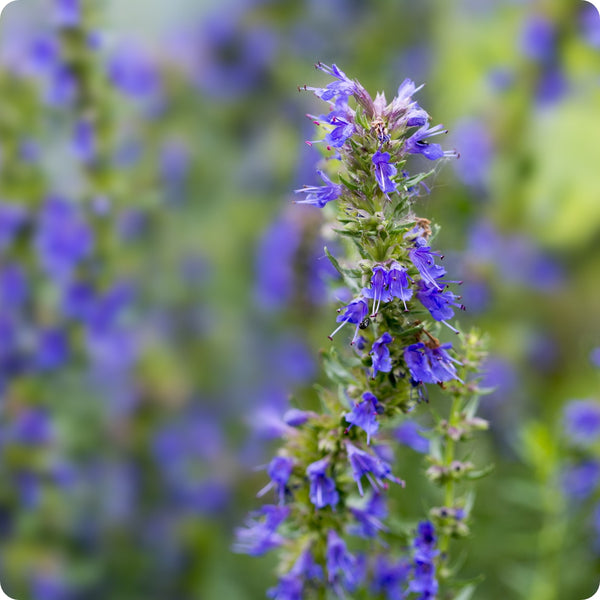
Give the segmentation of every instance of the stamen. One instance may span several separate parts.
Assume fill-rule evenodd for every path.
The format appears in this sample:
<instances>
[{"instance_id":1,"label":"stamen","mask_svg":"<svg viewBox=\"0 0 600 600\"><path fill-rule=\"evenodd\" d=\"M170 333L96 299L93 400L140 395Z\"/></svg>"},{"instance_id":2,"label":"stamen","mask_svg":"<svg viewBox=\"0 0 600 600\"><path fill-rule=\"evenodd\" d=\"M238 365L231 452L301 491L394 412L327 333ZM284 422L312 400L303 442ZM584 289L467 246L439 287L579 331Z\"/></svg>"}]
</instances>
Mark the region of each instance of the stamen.
<instances>
[{"instance_id":1,"label":"stamen","mask_svg":"<svg viewBox=\"0 0 600 600\"><path fill-rule=\"evenodd\" d=\"M328 337L331 341L332 340L334 335L350 320L348 319L347 319L341 323L340 326L335 329Z\"/></svg>"}]
</instances>

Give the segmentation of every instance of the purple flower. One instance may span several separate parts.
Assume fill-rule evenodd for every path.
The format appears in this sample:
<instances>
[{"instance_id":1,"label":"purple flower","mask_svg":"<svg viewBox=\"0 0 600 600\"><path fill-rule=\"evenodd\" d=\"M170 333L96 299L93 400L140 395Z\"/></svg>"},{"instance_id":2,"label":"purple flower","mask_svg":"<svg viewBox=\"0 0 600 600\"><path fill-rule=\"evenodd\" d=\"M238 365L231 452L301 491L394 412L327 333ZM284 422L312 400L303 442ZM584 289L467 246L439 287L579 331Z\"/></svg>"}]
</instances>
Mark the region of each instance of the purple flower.
<instances>
[{"instance_id":1,"label":"purple flower","mask_svg":"<svg viewBox=\"0 0 600 600\"><path fill-rule=\"evenodd\" d=\"M412 299L413 291L409 284L410 277L408 275L406 269L396 262L393 262L388 273L388 287L390 295L403 301L405 309L407 311L406 301Z\"/></svg>"},{"instance_id":2,"label":"purple flower","mask_svg":"<svg viewBox=\"0 0 600 600\"><path fill-rule=\"evenodd\" d=\"M129 43L120 46L109 61L108 66L108 76L113 85L124 94L136 98L142 98L151 96L158 92L160 85L160 78L157 68L148 54L139 46Z\"/></svg>"},{"instance_id":3,"label":"purple flower","mask_svg":"<svg viewBox=\"0 0 600 600\"><path fill-rule=\"evenodd\" d=\"M32 597L38 600L69 600L73 597L74 589L68 584L64 575L58 572L44 570L35 573L32 577L30 586Z\"/></svg>"},{"instance_id":4,"label":"purple flower","mask_svg":"<svg viewBox=\"0 0 600 600\"><path fill-rule=\"evenodd\" d=\"M521 42L521 49L524 55L530 59L538 62L542 62L551 59L555 48L556 38L556 33L554 23L542 15L536 14L529 17L524 25Z\"/></svg>"},{"instance_id":5,"label":"purple flower","mask_svg":"<svg viewBox=\"0 0 600 600\"><path fill-rule=\"evenodd\" d=\"M595 460L586 460L574 464L568 465L561 474L561 482L564 492L567 496L576 500L584 500L592 494L598 487L600 483L600 463Z\"/></svg>"},{"instance_id":6,"label":"purple flower","mask_svg":"<svg viewBox=\"0 0 600 600\"><path fill-rule=\"evenodd\" d=\"M569 402L564 410L565 431L567 435L572 441L585 444L591 443L600 437L600 403L593 400L579 400Z\"/></svg>"},{"instance_id":7,"label":"purple flower","mask_svg":"<svg viewBox=\"0 0 600 600\"><path fill-rule=\"evenodd\" d=\"M190 168L190 151L186 144L182 141L177 139L170 139L165 142L160 150L159 165L160 173L162 181L169 187L171 192L177 192L184 183Z\"/></svg>"},{"instance_id":8,"label":"purple flower","mask_svg":"<svg viewBox=\"0 0 600 600\"><path fill-rule=\"evenodd\" d=\"M441 257L441 253L433 252L423 237L417 237L415 240L415 247L408 251L409 257L421 275L422 281L426 283L431 287L440 288L436 280L445 275L446 271L444 267L436 265L434 257Z\"/></svg>"},{"instance_id":9,"label":"purple flower","mask_svg":"<svg viewBox=\"0 0 600 600\"><path fill-rule=\"evenodd\" d=\"M370 444L370 436L375 434L379 428L379 424L375 416L383 410L377 399L370 391L363 394L363 400L355 404L351 412L346 414L344 419L351 424L346 431L355 425L363 429L367 434L367 443Z\"/></svg>"},{"instance_id":10,"label":"purple flower","mask_svg":"<svg viewBox=\"0 0 600 600\"><path fill-rule=\"evenodd\" d=\"M417 535L413 543L415 549L419 556L431 558L435 557L438 553L435 549L437 538L433 524L429 521L425 521L418 524Z\"/></svg>"},{"instance_id":11,"label":"purple flower","mask_svg":"<svg viewBox=\"0 0 600 600\"><path fill-rule=\"evenodd\" d=\"M407 346L404 351L404 358L407 366L414 381L424 383L439 383L454 379L458 379L454 364L460 364L446 352L446 349L451 348L452 344L445 344L441 346L433 348L427 346L420 342Z\"/></svg>"},{"instance_id":12,"label":"purple flower","mask_svg":"<svg viewBox=\"0 0 600 600\"><path fill-rule=\"evenodd\" d=\"M348 531L350 534L365 538L376 538L380 531L386 531L389 529L383 524L382 520L386 518L388 514L384 496L381 494L374 492L373 493L363 509L354 507L350 507L350 511L356 520L356 524L349 526Z\"/></svg>"},{"instance_id":13,"label":"purple flower","mask_svg":"<svg viewBox=\"0 0 600 600\"><path fill-rule=\"evenodd\" d=\"M407 446L418 452L425 454L429 453L429 440L421 435L420 432L425 431L420 425L413 421L408 420L405 421L395 429L394 434L395 439L402 444Z\"/></svg>"},{"instance_id":14,"label":"purple flower","mask_svg":"<svg viewBox=\"0 0 600 600\"><path fill-rule=\"evenodd\" d=\"M45 409L36 407L26 409L17 415L8 432L8 436L12 442L25 445L41 445L48 444L53 439L53 430L49 415Z\"/></svg>"},{"instance_id":15,"label":"purple flower","mask_svg":"<svg viewBox=\"0 0 600 600\"><path fill-rule=\"evenodd\" d=\"M429 288L426 283L422 280L418 281L419 289L416 296L421 303L430 313L435 320L445 323L449 328L456 332L457 330L448 324L447 320L452 318L454 314L453 306L457 307L462 310L466 308L456 300L461 299L450 290L444 291L444 288Z\"/></svg>"},{"instance_id":16,"label":"purple flower","mask_svg":"<svg viewBox=\"0 0 600 600\"><path fill-rule=\"evenodd\" d=\"M336 321L342 324L327 337L331 340L336 333L347 323L356 324L356 330L351 345L354 345L358 336L359 326L367 316L368 312L368 306L364 299L357 299L346 305L344 314L337 317Z\"/></svg>"},{"instance_id":17,"label":"purple flower","mask_svg":"<svg viewBox=\"0 0 600 600\"><path fill-rule=\"evenodd\" d=\"M360 495L364 495L361 480L362 476L366 476L376 493L380 487L384 489L385 485L382 479L388 479L403 486L403 482L392 475L390 465L378 457L360 449L349 442L346 442L346 446L348 457L353 473L353 478L357 483Z\"/></svg>"},{"instance_id":18,"label":"purple flower","mask_svg":"<svg viewBox=\"0 0 600 600\"><path fill-rule=\"evenodd\" d=\"M6 249L13 241L16 236L27 220L27 212L25 208L19 205L0 201L0 252Z\"/></svg>"},{"instance_id":19,"label":"purple flower","mask_svg":"<svg viewBox=\"0 0 600 600\"><path fill-rule=\"evenodd\" d=\"M336 489L334 480L325 474L329 464L328 458L325 458L312 463L307 467L306 472L310 482L310 491L309 496L312 503L318 508L323 508L328 505L335 507L339 500L339 494Z\"/></svg>"},{"instance_id":20,"label":"purple flower","mask_svg":"<svg viewBox=\"0 0 600 600\"><path fill-rule=\"evenodd\" d=\"M353 555L348 552L345 542L340 537L333 529L328 532L327 544L326 561L328 580L329 582L337 592L342 591L339 589L341 583L346 589L351 590L359 583L360 577L357 571L357 560Z\"/></svg>"},{"instance_id":21,"label":"purple flower","mask_svg":"<svg viewBox=\"0 0 600 600\"><path fill-rule=\"evenodd\" d=\"M388 194L396 191L396 183L392 181L391 177L395 176L397 172L397 168L392 164L389 163L390 159L390 153L377 151L372 157L372 161L375 167L375 176L378 184L382 192Z\"/></svg>"},{"instance_id":22,"label":"purple flower","mask_svg":"<svg viewBox=\"0 0 600 600\"><path fill-rule=\"evenodd\" d=\"M587 3L581 7L579 18L579 32L588 44L595 48L600 48L600 16L597 9L590 4Z\"/></svg>"},{"instance_id":23,"label":"purple flower","mask_svg":"<svg viewBox=\"0 0 600 600\"><path fill-rule=\"evenodd\" d=\"M392 363L388 346L392 341L391 335L386 331L382 336L375 341L369 354L372 356L372 377L374 378L377 372L390 372L392 368Z\"/></svg>"},{"instance_id":24,"label":"purple flower","mask_svg":"<svg viewBox=\"0 0 600 600\"><path fill-rule=\"evenodd\" d=\"M490 170L494 149L491 135L482 121L470 119L456 124L454 128L453 139L460 153L460 159L453 163L455 172L463 183L474 188L485 189L489 181Z\"/></svg>"},{"instance_id":25,"label":"purple flower","mask_svg":"<svg viewBox=\"0 0 600 600\"><path fill-rule=\"evenodd\" d=\"M281 577L277 586L267 591L267 596L275 600L303 600L304 594L303 595L305 581L310 580L323 580L323 571L320 565L316 564L309 549L305 549L295 563L291 570L285 575Z\"/></svg>"},{"instance_id":26,"label":"purple flower","mask_svg":"<svg viewBox=\"0 0 600 600\"><path fill-rule=\"evenodd\" d=\"M317 169L317 172L326 185L322 186L308 186L295 190L295 193L302 193L307 195L305 199L296 201L297 204L308 204L316 206L323 207L329 202L337 199L341 195L343 186L340 184L334 184L323 171Z\"/></svg>"},{"instance_id":27,"label":"purple flower","mask_svg":"<svg viewBox=\"0 0 600 600\"><path fill-rule=\"evenodd\" d=\"M50 371L59 368L68 360L69 354L69 346L66 334L61 330L57 328L44 329L38 332L37 346L34 359L35 367L41 371Z\"/></svg>"},{"instance_id":28,"label":"purple flower","mask_svg":"<svg viewBox=\"0 0 600 600\"><path fill-rule=\"evenodd\" d=\"M291 572L281 577L280 578L277 586L267 590L267 597L276 600L303 600L304 596L304 580L297 574Z\"/></svg>"},{"instance_id":29,"label":"purple flower","mask_svg":"<svg viewBox=\"0 0 600 600\"><path fill-rule=\"evenodd\" d=\"M388 273L384 267L380 266L375 266L373 269L373 273L371 279L371 288L363 288L362 293L366 298L373 299L373 306L372 317L376 316L379 310L381 302L388 302L391 298L391 297L388 287Z\"/></svg>"},{"instance_id":30,"label":"purple flower","mask_svg":"<svg viewBox=\"0 0 600 600\"><path fill-rule=\"evenodd\" d=\"M292 334L280 339L272 340L270 344L270 350L265 355L271 366L271 371L284 382L295 383L304 383L312 380L315 372L315 366L312 354L300 336Z\"/></svg>"},{"instance_id":31,"label":"purple flower","mask_svg":"<svg viewBox=\"0 0 600 600\"><path fill-rule=\"evenodd\" d=\"M298 427L302 425L308 421L310 417L315 414L310 412L292 408L290 409L284 414L283 419L286 424L292 427Z\"/></svg>"},{"instance_id":32,"label":"purple flower","mask_svg":"<svg viewBox=\"0 0 600 600\"><path fill-rule=\"evenodd\" d=\"M29 295L29 287L26 275L24 269L19 265L15 263L7 263L0 271L0 305L4 311L9 311L19 309L26 302Z\"/></svg>"},{"instance_id":33,"label":"purple flower","mask_svg":"<svg viewBox=\"0 0 600 600\"><path fill-rule=\"evenodd\" d=\"M61 303L61 311L64 316L70 319L74 319L83 321L88 319L93 310L96 297L94 290L90 284L80 281L75 281L68 284L63 290L63 295Z\"/></svg>"},{"instance_id":34,"label":"purple flower","mask_svg":"<svg viewBox=\"0 0 600 600\"><path fill-rule=\"evenodd\" d=\"M81 18L81 13L80 0L54 0L54 15L56 24L60 27L75 27L79 25Z\"/></svg>"},{"instance_id":35,"label":"purple flower","mask_svg":"<svg viewBox=\"0 0 600 600\"><path fill-rule=\"evenodd\" d=\"M447 133L441 124L431 128L426 125L419 129L409 138L405 142L404 150L411 154L420 154L433 161L445 157L451 157L456 156L456 151L443 151L441 145L434 143L430 143L423 141L428 138L443 133Z\"/></svg>"},{"instance_id":36,"label":"purple flower","mask_svg":"<svg viewBox=\"0 0 600 600\"><path fill-rule=\"evenodd\" d=\"M343 71L341 71L334 63L330 67L322 63L317 63L316 68L335 78L335 81L328 84L325 88L306 87L303 89L313 91L315 95L325 101L332 103L339 101L343 102L347 101L349 97L357 91L357 83L348 78Z\"/></svg>"},{"instance_id":37,"label":"purple flower","mask_svg":"<svg viewBox=\"0 0 600 600\"><path fill-rule=\"evenodd\" d=\"M421 594L421 598L426 599L434 599L438 589L438 585L435 575L435 566L434 559L438 552L435 548L437 538L435 534L435 530L431 522L428 521L419 523L417 531L417 535L413 543L414 551L414 560L411 580L409 584L409 590Z\"/></svg>"},{"instance_id":38,"label":"purple flower","mask_svg":"<svg viewBox=\"0 0 600 600\"><path fill-rule=\"evenodd\" d=\"M344 144L353 134L355 130L354 124L350 121L346 107L331 111L328 115L321 116L321 118L334 127L325 137L325 141L335 148L341 148Z\"/></svg>"},{"instance_id":39,"label":"purple flower","mask_svg":"<svg viewBox=\"0 0 600 600\"><path fill-rule=\"evenodd\" d=\"M89 164L93 162L96 156L96 134L94 126L89 119L80 119L75 126L72 143L73 151L76 157L84 164Z\"/></svg>"},{"instance_id":40,"label":"purple flower","mask_svg":"<svg viewBox=\"0 0 600 600\"><path fill-rule=\"evenodd\" d=\"M385 594L386 600L403 600L407 597L403 591L411 569L411 564L405 560L400 560L396 562L391 562L385 555L375 556L373 568L373 574L372 591L379 596Z\"/></svg>"},{"instance_id":41,"label":"purple flower","mask_svg":"<svg viewBox=\"0 0 600 600\"><path fill-rule=\"evenodd\" d=\"M91 361L95 369L106 377L121 374L132 368L138 358L139 350L139 343L134 328L116 325L108 328L89 326L86 333L86 346Z\"/></svg>"},{"instance_id":42,"label":"purple flower","mask_svg":"<svg viewBox=\"0 0 600 600\"><path fill-rule=\"evenodd\" d=\"M568 89L568 83L563 68L558 64L552 63L546 66L542 72L536 88L535 94L537 102L541 105L548 105L559 101Z\"/></svg>"},{"instance_id":43,"label":"purple flower","mask_svg":"<svg viewBox=\"0 0 600 600\"><path fill-rule=\"evenodd\" d=\"M59 279L68 279L78 264L90 256L93 246L93 234L91 229L84 219L76 205L64 199L57 197L50 197L45 202L40 213L38 228L35 242L39 261L46 272L52 277Z\"/></svg>"},{"instance_id":44,"label":"purple flower","mask_svg":"<svg viewBox=\"0 0 600 600\"><path fill-rule=\"evenodd\" d=\"M65 65L59 64L52 71L46 83L46 88L44 92L44 100L48 105L62 108L73 103L78 94L79 88L77 79L71 69Z\"/></svg>"},{"instance_id":45,"label":"purple flower","mask_svg":"<svg viewBox=\"0 0 600 600\"><path fill-rule=\"evenodd\" d=\"M431 348L427 346L427 350L430 365L434 376L438 382L449 381L453 379L460 380L457 375L455 364L462 364L451 357L445 350L452 348L452 343L447 343L440 346Z\"/></svg>"},{"instance_id":46,"label":"purple flower","mask_svg":"<svg viewBox=\"0 0 600 600\"><path fill-rule=\"evenodd\" d=\"M22 161L29 164L34 164L38 163L41 153L41 149L37 141L31 138L26 138L21 141L19 148L19 156Z\"/></svg>"},{"instance_id":47,"label":"purple flower","mask_svg":"<svg viewBox=\"0 0 600 600\"><path fill-rule=\"evenodd\" d=\"M283 308L290 299L294 291L294 259L301 240L301 233L298 223L294 220L284 216L276 219L266 230L259 241L256 258L256 298L259 305L267 310L275 310Z\"/></svg>"},{"instance_id":48,"label":"purple flower","mask_svg":"<svg viewBox=\"0 0 600 600\"><path fill-rule=\"evenodd\" d=\"M279 497L280 505L284 504L286 495L290 493L287 487L287 483L291 475L293 467L293 460L287 457L277 456L272 459L267 468L267 472L272 481L257 494L260 497L275 486Z\"/></svg>"},{"instance_id":49,"label":"purple flower","mask_svg":"<svg viewBox=\"0 0 600 600\"><path fill-rule=\"evenodd\" d=\"M27 71L34 76L46 75L50 74L55 67L59 64L60 50L60 45L56 36L36 36L30 43L28 50L28 66Z\"/></svg>"},{"instance_id":50,"label":"purple flower","mask_svg":"<svg viewBox=\"0 0 600 600\"><path fill-rule=\"evenodd\" d=\"M236 541L233 546L233 552L248 554L254 556L261 555L282 544L284 540L282 536L276 533L277 528L286 519L290 512L290 508L271 505L266 505L259 510L252 513L246 521L246 528L237 528L235 532L236 537Z\"/></svg>"},{"instance_id":51,"label":"purple flower","mask_svg":"<svg viewBox=\"0 0 600 600\"><path fill-rule=\"evenodd\" d=\"M420 342L407 346L404 351L404 359L414 381L424 383L438 383L432 371L425 345Z\"/></svg>"}]
</instances>

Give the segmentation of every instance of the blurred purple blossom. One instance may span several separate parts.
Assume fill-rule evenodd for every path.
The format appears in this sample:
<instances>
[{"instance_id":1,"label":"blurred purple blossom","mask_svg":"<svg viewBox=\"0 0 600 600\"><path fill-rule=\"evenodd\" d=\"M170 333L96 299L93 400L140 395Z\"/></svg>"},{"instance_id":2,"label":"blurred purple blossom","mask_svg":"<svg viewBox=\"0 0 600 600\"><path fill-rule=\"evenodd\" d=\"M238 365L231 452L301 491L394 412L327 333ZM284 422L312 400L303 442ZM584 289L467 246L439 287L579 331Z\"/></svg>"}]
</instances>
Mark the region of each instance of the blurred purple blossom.
<instances>
[{"instance_id":1,"label":"blurred purple blossom","mask_svg":"<svg viewBox=\"0 0 600 600\"><path fill-rule=\"evenodd\" d=\"M51 196L46 199L40 212L35 242L39 261L42 267L50 277L59 280L64 280L69 278L79 263L91 255L94 241L92 230L83 217L81 209L74 203L56 196Z\"/></svg>"},{"instance_id":2,"label":"blurred purple blossom","mask_svg":"<svg viewBox=\"0 0 600 600\"><path fill-rule=\"evenodd\" d=\"M35 353L33 361L36 370L43 371L47 371L54 370L63 366L67 361L69 357L69 344L67 334L60 329L55 327L42 329L38 332Z\"/></svg>"},{"instance_id":3,"label":"blurred purple blossom","mask_svg":"<svg viewBox=\"0 0 600 600\"><path fill-rule=\"evenodd\" d=\"M256 285L255 292L258 305L266 311L281 310L291 299L294 289L294 257L300 244L301 233L297 222L289 217L283 216L275 220L263 234L257 250L256 267Z\"/></svg>"},{"instance_id":4,"label":"blurred purple blossom","mask_svg":"<svg viewBox=\"0 0 600 600\"><path fill-rule=\"evenodd\" d=\"M35 445L45 445L52 441L54 434L54 429L51 422L49 412L45 409L38 407L32 407L30 408L25 408L18 413L8 425L6 433L7 439L12 443L34 446Z\"/></svg>"},{"instance_id":5,"label":"blurred purple blossom","mask_svg":"<svg viewBox=\"0 0 600 600\"><path fill-rule=\"evenodd\" d=\"M218 98L234 98L255 88L265 81L270 67L276 57L277 39L273 30L265 26L251 24L244 18L246 9L243 3L231 3L227 8L223 7L217 12L210 15L194 28L178 31L172 35L168 45L169 51L175 64L182 68L189 80L200 89Z\"/></svg>"},{"instance_id":6,"label":"blurred purple blossom","mask_svg":"<svg viewBox=\"0 0 600 600\"><path fill-rule=\"evenodd\" d=\"M6 262L0 269L0 307L5 311L13 311L22 307L27 300L30 292L28 280L24 269L18 263Z\"/></svg>"},{"instance_id":7,"label":"blurred purple blossom","mask_svg":"<svg viewBox=\"0 0 600 600\"><path fill-rule=\"evenodd\" d=\"M11 203L0 200L0 252L6 249L13 241L15 237L25 224L28 218L27 210L21 205L16 203Z\"/></svg>"},{"instance_id":8,"label":"blurred purple blossom","mask_svg":"<svg viewBox=\"0 0 600 600\"><path fill-rule=\"evenodd\" d=\"M579 19L579 30L582 36L588 44L595 48L600 48L600 16L597 9L586 1L580 8Z\"/></svg>"},{"instance_id":9,"label":"blurred purple blossom","mask_svg":"<svg viewBox=\"0 0 600 600\"><path fill-rule=\"evenodd\" d=\"M598 487L600 483L600 463L594 460L586 460L565 466L561 474L561 483L564 493L569 497L575 500L584 500L590 496Z\"/></svg>"},{"instance_id":10,"label":"blurred purple blossom","mask_svg":"<svg viewBox=\"0 0 600 600\"><path fill-rule=\"evenodd\" d=\"M72 140L72 148L75 156L84 164L92 163L95 158L97 150L97 138L95 129L93 123L88 119L79 119L75 125Z\"/></svg>"},{"instance_id":11,"label":"blurred purple blossom","mask_svg":"<svg viewBox=\"0 0 600 600\"><path fill-rule=\"evenodd\" d=\"M525 21L522 33L521 42L521 50L525 56L535 61L542 62L552 58L555 49L556 39L556 32L554 24L550 19L543 15L539 14L533 14Z\"/></svg>"},{"instance_id":12,"label":"blurred purple blossom","mask_svg":"<svg viewBox=\"0 0 600 600\"><path fill-rule=\"evenodd\" d=\"M455 124L451 139L459 154L459 159L452 162L455 171L461 181L467 185L483 191L489 186L490 169L493 158L494 151L492 138L487 128L481 120L473 119L465 119Z\"/></svg>"},{"instance_id":13,"label":"blurred purple blossom","mask_svg":"<svg viewBox=\"0 0 600 600\"><path fill-rule=\"evenodd\" d=\"M60 27L74 27L78 26L81 20L81 11L80 0L54 0L54 20L56 25Z\"/></svg>"},{"instance_id":14,"label":"blurred purple blossom","mask_svg":"<svg viewBox=\"0 0 600 600\"><path fill-rule=\"evenodd\" d=\"M538 247L532 239L522 235L514 234L503 236L490 221L479 221L472 227L466 256L467 260L475 264L490 263L494 265L504 281L529 287L533 289L545 292L554 290L563 283L565 275L561 266L554 258Z\"/></svg>"},{"instance_id":15,"label":"blurred purple blossom","mask_svg":"<svg viewBox=\"0 0 600 600\"><path fill-rule=\"evenodd\" d=\"M584 444L588 444L593 442L600 438L600 402L593 400L572 400L564 407L564 423L565 433L572 442Z\"/></svg>"},{"instance_id":16,"label":"blurred purple blossom","mask_svg":"<svg viewBox=\"0 0 600 600\"><path fill-rule=\"evenodd\" d=\"M394 438L400 443L411 448L417 452L425 454L429 452L429 439L420 434L427 430L414 421L406 420L394 430Z\"/></svg>"},{"instance_id":17,"label":"blurred purple blossom","mask_svg":"<svg viewBox=\"0 0 600 600\"><path fill-rule=\"evenodd\" d=\"M108 62L108 77L113 85L124 94L136 99L144 99L155 95L160 91L161 83L160 74L154 59L145 48L131 40L121 42L113 52Z\"/></svg>"}]
</instances>

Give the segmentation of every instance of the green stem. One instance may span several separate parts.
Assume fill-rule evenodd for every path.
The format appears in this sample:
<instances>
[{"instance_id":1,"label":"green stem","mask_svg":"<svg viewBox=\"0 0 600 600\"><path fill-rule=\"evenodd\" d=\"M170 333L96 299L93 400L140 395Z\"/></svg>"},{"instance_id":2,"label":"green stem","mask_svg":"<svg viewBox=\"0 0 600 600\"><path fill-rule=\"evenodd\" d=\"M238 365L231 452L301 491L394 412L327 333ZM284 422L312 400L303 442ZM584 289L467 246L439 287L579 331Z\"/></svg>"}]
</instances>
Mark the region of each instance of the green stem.
<instances>
[{"instance_id":1,"label":"green stem","mask_svg":"<svg viewBox=\"0 0 600 600\"><path fill-rule=\"evenodd\" d=\"M459 420L461 408L461 395L455 394L452 401L450 412L448 419L448 427L454 427ZM455 452L456 442L447 434L446 439L444 453L444 467L449 470L452 463L455 459ZM455 502L455 482L453 478L448 477L444 485L444 503L446 507L453 507ZM441 560L445 560L444 556L448 551L450 540L450 536L448 532L443 532L440 537L439 545Z\"/></svg>"}]
</instances>

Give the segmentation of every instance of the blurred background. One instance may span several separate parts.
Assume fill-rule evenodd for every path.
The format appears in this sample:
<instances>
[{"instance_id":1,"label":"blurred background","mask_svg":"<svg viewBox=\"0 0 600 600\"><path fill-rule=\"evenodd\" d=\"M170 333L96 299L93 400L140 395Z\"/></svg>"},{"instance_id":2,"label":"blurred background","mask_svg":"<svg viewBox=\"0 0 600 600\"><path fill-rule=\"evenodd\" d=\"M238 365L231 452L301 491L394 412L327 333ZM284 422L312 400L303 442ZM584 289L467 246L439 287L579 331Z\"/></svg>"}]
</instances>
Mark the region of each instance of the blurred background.
<instances>
[{"instance_id":1,"label":"blurred background","mask_svg":"<svg viewBox=\"0 0 600 600\"><path fill-rule=\"evenodd\" d=\"M312 67L315 62L335 63L372 92L385 89L390 99L406 76L425 84L418 102L450 131L443 144L461 154L438 168L417 211L443 226L435 246L445 254L448 271L463 281L461 327L477 326L490 334L485 381L495 391L483 400L482 413L493 424L473 452L496 467L478 486L470 540L463 544L466 578L484 574L475 598L545 600L589 597L600 578L600 398L600 287L600 16L590 4L577 0L382 0L370 3L353 0L80 0L17 0L5 8L0 23L0 580L6 593L20 600L260 599L274 582L274 559L231 554L233 530L258 503L255 493L267 483L263 466L273 454L288 406L316 407L312 384L323 380L318 357L335 320L329 300L337 284L322 247L335 245L316 208L292 205L293 190L314 181L315 152L303 142L316 136L305 113L322 111L311 94L298 93L297 86L325 81ZM423 460L418 451L400 447L398 472L412 487L401 496L401 514L420 518L433 494L422 476Z\"/></svg>"}]
</instances>

